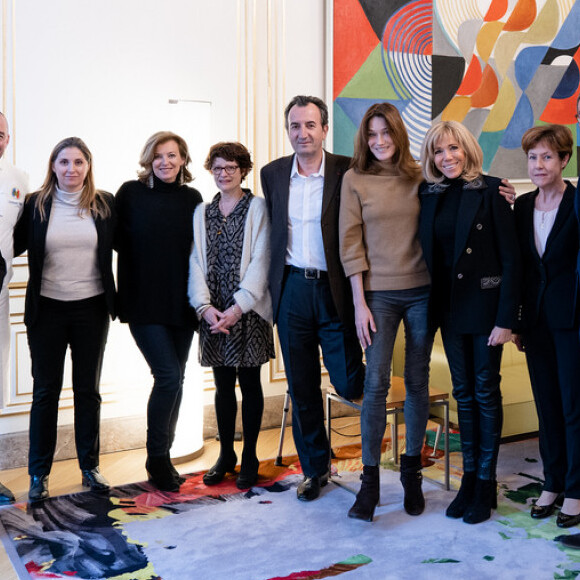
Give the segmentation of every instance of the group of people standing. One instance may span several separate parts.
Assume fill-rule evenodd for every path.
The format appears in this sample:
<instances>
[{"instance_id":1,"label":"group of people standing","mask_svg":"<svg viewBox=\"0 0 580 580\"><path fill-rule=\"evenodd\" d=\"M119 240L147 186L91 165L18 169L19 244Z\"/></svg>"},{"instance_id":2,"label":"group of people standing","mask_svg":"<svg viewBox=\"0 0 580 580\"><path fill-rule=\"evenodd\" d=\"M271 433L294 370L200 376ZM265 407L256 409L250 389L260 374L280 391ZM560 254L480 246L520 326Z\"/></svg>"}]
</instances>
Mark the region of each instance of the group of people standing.
<instances>
[{"instance_id":1,"label":"group of people standing","mask_svg":"<svg viewBox=\"0 0 580 580\"><path fill-rule=\"evenodd\" d=\"M330 456L322 406L320 351L331 382L340 395L350 400L364 394L361 418L363 474L361 487L348 516L371 522L380 496L379 466L394 343L401 321L405 327L406 449L400 459L405 511L415 516L426 506L421 487L421 455L428 416L429 363L434 334L440 328L457 401L464 470L461 487L445 514L474 524L489 518L497 500L496 468L502 424L500 369L502 345L513 339L526 354L540 422L540 447L546 478L543 493L532 508L531 517L548 517L563 500L557 524L566 527L580 522L580 416L580 358L577 263L579 252L578 216L573 213L574 188L561 178L574 144L569 129L555 125L530 129L522 138L531 180L538 189L515 200L515 191L508 181L483 175L483 154L474 136L460 122L437 122L424 137L420 166L411 156L408 135L398 110L387 102L371 106L360 123L352 159L326 152L322 146L328 130L328 107L317 97L295 96L285 110L286 129L295 154L270 162L261 170L262 200L241 185L253 166L248 150L240 143L216 143L204 163L219 191L210 203L203 205L199 192L185 185L192 180L186 143L178 135L163 132L152 135L142 151L138 180L124 183L115 197L94 188L91 154L79 138L67 139L55 146L42 189L28 197L14 235L16 253L28 250L30 273L25 316L33 365L34 388L30 432L30 499L46 498L56 435L56 416L67 344L72 352L76 445L84 484L96 490L109 487L98 469L99 377L110 315L126 323L155 377L148 408L147 469L152 482L164 491L177 491L182 480L169 459L180 404L185 367L194 331L200 326L200 364L212 367L216 388L215 402L220 444L220 457L203 478L207 486L219 483L239 463L233 445L237 407L235 384L240 381L244 444L237 484L241 490L255 485L258 475L257 440L263 411L260 366L274 356L272 321L277 327L292 404L292 429L304 477L296 492L299 500L314 501L328 481ZM117 303L110 263L113 247L119 253Z\"/></svg>"}]
</instances>

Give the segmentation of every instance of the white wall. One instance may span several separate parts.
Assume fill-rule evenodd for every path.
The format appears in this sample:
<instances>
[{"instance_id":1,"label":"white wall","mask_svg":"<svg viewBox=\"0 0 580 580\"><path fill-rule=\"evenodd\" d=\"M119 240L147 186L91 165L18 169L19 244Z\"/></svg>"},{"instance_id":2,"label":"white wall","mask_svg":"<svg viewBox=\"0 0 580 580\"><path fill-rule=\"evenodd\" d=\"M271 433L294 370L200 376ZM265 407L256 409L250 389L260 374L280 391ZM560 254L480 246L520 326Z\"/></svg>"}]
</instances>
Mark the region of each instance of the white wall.
<instances>
[{"instance_id":1,"label":"white wall","mask_svg":"<svg viewBox=\"0 0 580 580\"><path fill-rule=\"evenodd\" d=\"M115 193L122 182L135 177L140 149L149 134L168 127L187 138L194 161L195 185L207 200L216 192L212 180L201 167L210 144L220 140L241 140L252 150L257 167L248 184L257 190L259 167L272 158L291 151L283 129L282 111L287 101L298 92L325 97L325 0L101 0L97 2L86 0L15 0L14 5L6 1L8 22L2 28L2 106L13 128L13 146L6 154L29 173L33 189L42 183L50 150L60 139L74 134L84 139L93 153L97 186ZM149 374L125 326L117 323L111 328L103 377L103 418L143 413L151 381ZM23 375L27 375L24 328L18 315L13 319L13 335L19 346L8 397L11 409L0 409L0 434L26 429L30 382L24 386ZM275 361L264 369L266 395L281 394L287 387ZM188 379L200 388L201 379L191 380L197 366L197 352L191 351ZM21 292L15 291L15 314L22 305ZM70 408L61 412L61 422L71 422ZM207 373L204 378L206 388L205 403L211 402Z\"/></svg>"}]
</instances>

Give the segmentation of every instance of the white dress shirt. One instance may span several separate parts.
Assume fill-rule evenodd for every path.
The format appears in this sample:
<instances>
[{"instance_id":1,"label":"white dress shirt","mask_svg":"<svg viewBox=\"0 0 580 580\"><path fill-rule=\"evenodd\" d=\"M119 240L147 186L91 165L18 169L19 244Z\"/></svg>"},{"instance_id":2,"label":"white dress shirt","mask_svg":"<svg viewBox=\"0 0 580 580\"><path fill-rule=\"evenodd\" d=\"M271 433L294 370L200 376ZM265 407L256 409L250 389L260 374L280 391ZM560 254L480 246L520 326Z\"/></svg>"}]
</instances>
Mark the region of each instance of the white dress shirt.
<instances>
[{"instance_id":1,"label":"white dress shirt","mask_svg":"<svg viewBox=\"0 0 580 580\"><path fill-rule=\"evenodd\" d=\"M325 155L323 151L322 163L318 171L308 176L304 176L299 173L296 154L294 158L290 178L288 216L288 241L286 257L286 264L302 268L315 268L319 270L327 270L321 227L321 220L324 178Z\"/></svg>"}]
</instances>

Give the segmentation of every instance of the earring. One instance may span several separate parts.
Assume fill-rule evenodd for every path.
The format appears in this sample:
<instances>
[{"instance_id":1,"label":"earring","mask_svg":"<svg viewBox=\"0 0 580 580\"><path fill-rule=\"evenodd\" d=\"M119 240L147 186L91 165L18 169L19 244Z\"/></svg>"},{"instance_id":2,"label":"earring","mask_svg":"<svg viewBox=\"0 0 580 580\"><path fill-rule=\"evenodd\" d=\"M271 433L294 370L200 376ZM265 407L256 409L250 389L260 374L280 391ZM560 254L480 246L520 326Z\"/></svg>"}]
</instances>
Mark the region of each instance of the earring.
<instances>
[{"instance_id":1,"label":"earring","mask_svg":"<svg viewBox=\"0 0 580 580\"><path fill-rule=\"evenodd\" d=\"M184 167L182 164L179 174L178 184L181 185L179 186L184 185L185 182Z\"/></svg>"},{"instance_id":2,"label":"earring","mask_svg":"<svg viewBox=\"0 0 580 580\"><path fill-rule=\"evenodd\" d=\"M147 180L147 184L148 188L153 189L154 187L154 181L153 172L151 172L148 177Z\"/></svg>"}]
</instances>

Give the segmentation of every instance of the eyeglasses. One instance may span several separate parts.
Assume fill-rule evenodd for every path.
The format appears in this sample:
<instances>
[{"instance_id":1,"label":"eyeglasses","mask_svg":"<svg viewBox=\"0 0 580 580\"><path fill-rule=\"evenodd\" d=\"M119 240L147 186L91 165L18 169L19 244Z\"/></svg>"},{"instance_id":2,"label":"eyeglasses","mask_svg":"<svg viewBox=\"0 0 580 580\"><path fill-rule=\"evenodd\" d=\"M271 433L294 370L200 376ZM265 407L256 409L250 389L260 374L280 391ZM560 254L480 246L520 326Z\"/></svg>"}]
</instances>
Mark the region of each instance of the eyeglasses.
<instances>
[{"instance_id":1,"label":"eyeglasses","mask_svg":"<svg viewBox=\"0 0 580 580\"><path fill-rule=\"evenodd\" d=\"M217 177L221 175L222 171L225 171L227 175L233 175L239 167L238 165L228 165L224 166L216 166L211 168L211 173L212 171L213 175Z\"/></svg>"}]
</instances>

